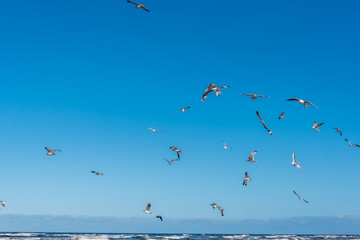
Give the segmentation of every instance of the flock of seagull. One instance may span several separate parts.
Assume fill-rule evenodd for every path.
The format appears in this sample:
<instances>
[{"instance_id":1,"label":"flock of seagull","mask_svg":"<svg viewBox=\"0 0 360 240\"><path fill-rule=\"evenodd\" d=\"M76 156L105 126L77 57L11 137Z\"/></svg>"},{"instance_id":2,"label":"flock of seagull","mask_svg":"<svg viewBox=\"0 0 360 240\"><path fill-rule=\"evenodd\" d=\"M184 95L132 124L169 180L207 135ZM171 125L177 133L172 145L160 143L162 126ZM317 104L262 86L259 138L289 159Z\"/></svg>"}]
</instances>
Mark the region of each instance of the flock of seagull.
<instances>
[{"instance_id":1,"label":"flock of seagull","mask_svg":"<svg viewBox=\"0 0 360 240\"><path fill-rule=\"evenodd\" d=\"M205 100L211 92L215 92L216 96L220 96L222 94L221 89L228 88L230 87L226 85L216 85L211 82L205 90L202 96L201 101ZM162 158L170 165L180 160L180 153L182 153L182 150L174 146L170 146L170 150L174 151L177 155L177 159L170 160ZM307 108L309 104L315 107L315 108L319 108L309 101L301 99L295 98L290 98L285 101L294 101L298 102ZM259 98L271 98L266 96L249 93L242 93L242 95L250 97L250 99L255 100ZM274 134L266 125L264 121L261 117L259 112L257 110L256 113L262 125L272 137ZM300 165L300 161L296 162L295 155L293 152L291 165L300 169L303 173L303 169ZM127 0L127 2L132 4L136 6L136 9L142 9L148 12L151 11L141 4ZM224 209L215 203L214 202L210 204L213 209L219 209L221 216L224 216ZM48 156L54 156L56 151L61 152L61 150L55 149L50 149L47 147L45 147ZM256 162L255 158L256 150L252 152L246 161L254 163ZM247 172L245 172L245 176L243 180L243 186L247 186L251 179ZM323 122L318 124L316 120L312 128L319 133L319 128L325 123ZM144 213L149 214L153 214L150 210L152 204L148 203L145 208ZM163 133L163 131L150 126L149 130L155 132ZM191 107L187 106L176 111L175 113L180 112L184 112ZM356 144L352 144L348 139L344 139L349 145L351 147L353 146L360 147L360 145ZM309 203L294 191L293 192L302 202ZM92 171L90 172L98 176L104 175L103 172ZM283 111L278 117L279 120L285 119L285 114ZM226 150L231 150L232 148L228 146L226 142L222 141ZM2 207L6 207L6 203L0 199L0 204ZM334 128L341 136L343 135L341 130L338 128ZM163 218L160 214L155 217L163 221Z\"/></svg>"}]
</instances>

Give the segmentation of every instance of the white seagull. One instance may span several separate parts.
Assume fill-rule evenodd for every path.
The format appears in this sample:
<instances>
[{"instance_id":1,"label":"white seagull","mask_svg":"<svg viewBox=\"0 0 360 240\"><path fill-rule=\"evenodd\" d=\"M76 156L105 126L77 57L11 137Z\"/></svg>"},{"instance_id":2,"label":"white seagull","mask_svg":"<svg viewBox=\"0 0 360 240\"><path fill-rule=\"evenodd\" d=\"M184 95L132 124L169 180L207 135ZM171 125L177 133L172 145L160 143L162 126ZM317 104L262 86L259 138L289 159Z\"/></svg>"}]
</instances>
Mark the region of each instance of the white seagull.
<instances>
[{"instance_id":1,"label":"white seagull","mask_svg":"<svg viewBox=\"0 0 360 240\"><path fill-rule=\"evenodd\" d=\"M325 122L318 124L317 125L317 121L315 121L313 127L312 127L315 131L320 132L319 127L323 125L324 123Z\"/></svg>"},{"instance_id":2,"label":"white seagull","mask_svg":"<svg viewBox=\"0 0 360 240\"><path fill-rule=\"evenodd\" d=\"M307 104L313 105L314 107L318 108L318 107L314 105L314 104L309 101L307 101L300 99L296 98L292 98L290 99L285 100L288 101L297 101L301 104L305 106L303 107L308 107Z\"/></svg>"},{"instance_id":3,"label":"white seagull","mask_svg":"<svg viewBox=\"0 0 360 240\"><path fill-rule=\"evenodd\" d=\"M185 110L190 108L190 106L183 108L175 112L176 113L182 111L180 112L185 112Z\"/></svg>"},{"instance_id":4,"label":"white seagull","mask_svg":"<svg viewBox=\"0 0 360 240\"><path fill-rule=\"evenodd\" d=\"M47 155L51 156L49 155L55 155L55 151L62 151L60 150L55 149L51 150L46 147L45 148L47 151Z\"/></svg>"},{"instance_id":5,"label":"white seagull","mask_svg":"<svg viewBox=\"0 0 360 240\"><path fill-rule=\"evenodd\" d=\"M252 152L248 158L248 160L246 161L253 162L257 162L254 160L254 156L257 152L257 150L256 150Z\"/></svg>"},{"instance_id":6,"label":"white seagull","mask_svg":"<svg viewBox=\"0 0 360 240\"><path fill-rule=\"evenodd\" d=\"M94 174L99 176L104 174L101 172L91 171L91 173L95 173Z\"/></svg>"},{"instance_id":7,"label":"white seagull","mask_svg":"<svg viewBox=\"0 0 360 240\"><path fill-rule=\"evenodd\" d=\"M151 127L147 129L150 130L154 132L158 131L158 132L162 133L162 130L158 129L153 128L155 127Z\"/></svg>"},{"instance_id":8,"label":"white seagull","mask_svg":"<svg viewBox=\"0 0 360 240\"><path fill-rule=\"evenodd\" d=\"M145 213L150 214L151 214L150 209L151 205L149 202L146 207L146 210L144 210Z\"/></svg>"},{"instance_id":9,"label":"white seagull","mask_svg":"<svg viewBox=\"0 0 360 240\"><path fill-rule=\"evenodd\" d=\"M174 159L170 161L168 159L162 158L166 161L167 161L169 165L173 165L171 164L175 161L179 161L179 159Z\"/></svg>"},{"instance_id":10,"label":"white seagull","mask_svg":"<svg viewBox=\"0 0 360 240\"><path fill-rule=\"evenodd\" d=\"M150 12L148 9L147 10L143 4L138 4L138 3L127 0L127 2L131 3L135 5L136 5L136 9L141 8L148 12Z\"/></svg>"},{"instance_id":11,"label":"white seagull","mask_svg":"<svg viewBox=\"0 0 360 240\"><path fill-rule=\"evenodd\" d=\"M6 206L6 202L5 202L1 200L0 199L0 203L4 208Z\"/></svg>"},{"instance_id":12,"label":"white seagull","mask_svg":"<svg viewBox=\"0 0 360 240\"><path fill-rule=\"evenodd\" d=\"M293 161L292 161L291 165L294 165L292 166L299 168L303 173L303 170L301 166L300 167L300 163L299 160L297 164L295 158L295 153L293 153L292 157Z\"/></svg>"},{"instance_id":13,"label":"white seagull","mask_svg":"<svg viewBox=\"0 0 360 240\"><path fill-rule=\"evenodd\" d=\"M353 144L347 139L344 140L347 141L350 147L351 145L351 147L354 146L360 147L360 145L356 144Z\"/></svg>"},{"instance_id":14,"label":"white seagull","mask_svg":"<svg viewBox=\"0 0 360 240\"><path fill-rule=\"evenodd\" d=\"M180 153L182 153L182 150L179 149L173 146L170 147L171 150L176 152L177 154L179 160L180 158Z\"/></svg>"},{"instance_id":15,"label":"white seagull","mask_svg":"<svg viewBox=\"0 0 360 240\"><path fill-rule=\"evenodd\" d=\"M222 141L224 144L224 148L227 149L232 149L232 148L228 146L224 140Z\"/></svg>"},{"instance_id":16,"label":"white seagull","mask_svg":"<svg viewBox=\"0 0 360 240\"><path fill-rule=\"evenodd\" d=\"M301 197L293 190L294 194L301 200L307 203L310 203Z\"/></svg>"},{"instance_id":17,"label":"white seagull","mask_svg":"<svg viewBox=\"0 0 360 240\"><path fill-rule=\"evenodd\" d=\"M279 120L284 119L285 119L284 114L284 112L282 112L279 116L278 118Z\"/></svg>"},{"instance_id":18,"label":"white seagull","mask_svg":"<svg viewBox=\"0 0 360 240\"><path fill-rule=\"evenodd\" d=\"M220 90L220 88L228 88L230 87L225 85L219 86L214 85L216 84L210 83L210 85L204 92L204 93L202 97L202 101L204 101L209 93L215 91L217 97L218 96L222 94Z\"/></svg>"},{"instance_id":19,"label":"white seagull","mask_svg":"<svg viewBox=\"0 0 360 240\"><path fill-rule=\"evenodd\" d=\"M267 127L265 124L265 123L261 117L258 111L256 111L256 113L258 117L260 120L260 121L265 129L267 130L270 135L274 136L273 132L269 129Z\"/></svg>"},{"instance_id":20,"label":"white seagull","mask_svg":"<svg viewBox=\"0 0 360 240\"><path fill-rule=\"evenodd\" d=\"M243 185L246 186L247 186L247 184L250 180L251 182L251 179L247 172L245 172L245 177L243 181Z\"/></svg>"},{"instance_id":21,"label":"white seagull","mask_svg":"<svg viewBox=\"0 0 360 240\"><path fill-rule=\"evenodd\" d=\"M258 98L270 98L267 96L259 95L255 94L251 94L245 93L247 94L242 93L242 95L249 96L250 96L251 99L254 100Z\"/></svg>"},{"instance_id":22,"label":"white seagull","mask_svg":"<svg viewBox=\"0 0 360 240\"><path fill-rule=\"evenodd\" d=\"M335 132L339 132L340 136L342 136L342 131L338 128L333 128L337 131Z\"/></svg>"}]
</instances>

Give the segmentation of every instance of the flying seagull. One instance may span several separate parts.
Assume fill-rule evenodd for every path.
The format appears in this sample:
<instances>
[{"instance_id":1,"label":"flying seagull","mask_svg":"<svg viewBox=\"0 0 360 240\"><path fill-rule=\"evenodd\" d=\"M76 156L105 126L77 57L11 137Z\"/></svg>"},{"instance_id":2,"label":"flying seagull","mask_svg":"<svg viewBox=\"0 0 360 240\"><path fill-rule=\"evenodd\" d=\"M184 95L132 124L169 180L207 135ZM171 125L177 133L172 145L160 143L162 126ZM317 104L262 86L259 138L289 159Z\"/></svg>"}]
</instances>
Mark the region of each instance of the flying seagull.
<instances>
[{"instance_id":1,"label":"flying seagull","mask_svg":"<svg viewBox=\"0 0 360 240\"><path fill-rule=\"evenodd\" d=\"M248 158L248 160L246 161L253 162L257 162L254 160L254 156L257 152L257 150L256 150L252 152Z\"/></svg>"},{"instance_id":2,"label":"flying seagull","mask_svg":"<svg viewBox=\"0 0 360 240\"><path fill-rule=\"evenodd\" d=\"M55 151L62 151L60 150L55 149L51 150L46 147L45 148L47 151L47 155L55 155Z\"/></svg>"},{"instance_id":3,"label":"flying seagull","mask_svg":"<svg viewBox=\"0 0 360 240\"><path fill-rule=\"evenodd\" d=\"M270 135L274 136L273 132L269 129L267 127L265 123L261 117L258 111L256 111L256 113L258 117L260 120L260 121L265 129L267 130Z\"/></svg>"},{"instance_id":4,"label":"flying seagull","mask_svg":"<svg viewBox=\"0 0 360 240\"><path fill-rule=\"evenodd\" d=\"M303 173L303 170L301 166L300 167L300 163L299 160L297 164L295 158L295 153L293 153L292 157L293 161L292 161L291 165L294 165L292 166L299 168Z\"/></svg>"},{"instance_id":5,"label":"flying seagull","mask_svg":"<svg viewBox=\"0 0 360 240\"><path fill-rule=\"evenodd\" d=\"M293 190L294 194L301 200L307 203L310 203L301 197Z\"/></svg>"},{"instance_id":6,"label":"flying seagull","mask_svg":"<svg viewBox=\"0 0 360 240\"><path fill-rule=\"evenodd\" d=\"M185 112L185 110L190 108L190 106L183 108L175 112L176 113L182 111L180 112Z\"/></svg>"},{"instance_id":7,"label":"flying seagull","mask_svg":"<svg viewBox=\"0 0 360 240\"><path fill-rule=\"evenodd\" d=\"M162 222L163 220L162 216L158 215L157 214L156 218L159 218Z\"/></svg>"},{"instance_id":8,"label":"flying seagull","mask_svg":"<svg viewBox=\"0 0 360 240\"><path fill-rule=\"evenodd\" d=\"M94 173L96 175L103 175L103 173L101 172L91 171L91 173Z\"/></svg>"},{"instance_id":9,"label":"flying seagull","mask_svg":"<svg viewBox=\"0 0 360 240\"><path fill-rule=\"evenodd\" d=\"M144 210L145 213L150 214L151 214L150 209L151 205L149 202L146 207L146 210Z\"/></svg>"},{"instance_id":10,"label":"flying seagull","mask_svg":"<svg viewBox=\"0 0 360 240\"><path fill-rule=\"evenodd\" d=\"M324 123L325 122L318 124L317 123L315 120L313 127L312 127L315 131L320 132L319 127L323 125Z\"/></svg>"},{"instance_id":11,"label":"flying seagull","mask_svg":"<svg viewBox=\"0 0 360 240\"><path fill-rule=\"evenodd\" d=\"M131 3L135 5L136 5L136 9L141 8L148 12L150 12L148 9L147 10L143 4L140 4L127 0L127 2Z\"/></svg>"},{"instance_id":12,"label":"flying seagull","mask_svg":"<svg viewBox=\"0 0 360 240\"><path fill-rule=\"evenodd\" d=\"M224 143L224 148L227 149L233 149L227 145L225 141L221 141Z\"/></svg>"},{"instance_id":13,"label":"flying seagull","mask_svg":"<svg viewBox=\"0 0 360 240\"><path fill-rule=\"evenodd\" d=\"M247 184L250 180L251 182L251 179L248 174L249 173L245 172L245 177L243 181L243 185L246 186L247 186Z\"/></svg>"},{"instance_id":14,"label":"flying seagull","mask_svg":"<svg viewBox=\"0 0 360 240\"><path fill-rule=\"evenodd\" d=\"M347 141L350 147L351 146L355 146L360 147L360 145L356 144L353 144L347 139L344 140Z\"/></svg>"},{"instance_id":15,"label":"flying seagull","mask_svg":"<svg viewBox=\"0 0 360 240\"><path fill-rule=\"evenodd\" d=\"M173 146L170 147L171 150L176 152L177 154L179 160L180 158L180 153L182 153L182 150L179 149Z\"/></svg>"},{"instance_id":16,"label":"flying seagull","mask_svg":"<svg viewBox=\"0 0 360 240\"><path fill-rule=\"evenodd\" d=\"M158 131L158 132L162 133L162 130L158 129L153 128L155 127L152 127L148 128L148 129L154 132Z\"/></svg>"},{"instance_id":17,"label":"flying seagull","mask_svg":"<svg viewBox=\"0 0 360 240\"><path fill-rule=\"evenodd\" d=\"M224 216L224 212L223 214L224 210L224 209L216 204L217 203L212 202L214 203L210 204L213 208L213 209L218 208L219 209L222 216Z\"/></svg>"},{"instance_id":18,"label":"flying seagull","mask_svg":"<svg viewBox=\"0 0 360 240\"><path fill-rule=\"evenodd\" d=\"M262 95L252 94L246 94L242 93L242 95L249 96L250 96L250 98L254 100L258 98L270 98Z\"/></svg>"},{"instance_id":19,"label":"flying seagull","mask_svg":"<svg viewBox=\"0 0 360 240\"><path fill-rule=\"evenodd\" d=\"M314 104L309 101L307 101L300 99L296 98L292 98L290 99L285 100L288 101L297 101L303 105L305 106L303 107L308 107L307 104L313 105L314 107L318 108L318 107L314 105Z\"/></svg>"},{"instance_id":20,"label":"flying seagull","mask_svg":"<svg viewBox=\"0 0 360 240\"><path fill-rule=\"evenodd\" d=\"M337 131L335 132L339 132L340 136L342 136L342 131L338 128L333 128Z\"/></svg>"},{"instance_id":21,"label":"flying seagull","mask_svg":"<svg viewBox=\"0 0 360 240\"><path fill-rule=\"evenodd\" d=\"M279 116L278 118L279 120L284 119L285 119L284 114L284 112L282 112Z\"/></svg>"},{"instance_id":22,"label":"flying seagull","mask_svg":"<svg viewBox=\"0 0 360 240\"><path fill-rule=\"evenodd\" d=\"M205 90L203 95L202 97L202 101L204 101L209 93L215 91L217 97L218 96L222 94L220 90L220 88L228 88L230 87L225 85L219 86L217 86L212 83L210 83L210 86Z\"/></svg>"},{"instance_id":23,"label":"flying seagull","mask_svg":"<svg viewBox=\"0 0 360 240\"><path fill-rule=\"evenodd\" d=\"M6 202L5 202L1 200L0 199L0 203L4 208L6 206Z\"/></svg>"},{"instance_id":24,"label":"flying seagull","mask_svg":"<svg viewBox=\"0 0 360 240\"><path fill-rule=\"evenodd\" d=\"M179 159L174 159L170 161L167 159L162 158L164 159L164 160L168 162L169 165L173 165L171 164L175 161L179 161Z\"/></svg>"}]
</instances>

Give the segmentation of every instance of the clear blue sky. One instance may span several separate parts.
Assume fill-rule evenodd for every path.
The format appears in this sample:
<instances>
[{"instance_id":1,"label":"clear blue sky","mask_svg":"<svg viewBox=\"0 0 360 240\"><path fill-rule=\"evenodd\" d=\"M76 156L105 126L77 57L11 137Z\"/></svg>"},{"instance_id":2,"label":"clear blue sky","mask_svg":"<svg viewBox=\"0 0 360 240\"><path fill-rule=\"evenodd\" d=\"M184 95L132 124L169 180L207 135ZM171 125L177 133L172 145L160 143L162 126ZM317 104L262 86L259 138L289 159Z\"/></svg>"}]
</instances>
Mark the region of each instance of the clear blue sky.
<instances>
[{"instance_id":1,"label":"clear blue sky","mask_svg":"<svg viewBox=\"0 0 360 240\"><path fill-rule=\"evenodd\" d=\"M91 0L34 1L13 0L1 2L0 11L0 85L1 187L0 198L8 203L2 214L86 215L91 216L144 217L143 209L148 201L152 203L154 213L173 218L188 218L219 219L219 213L208 206L213 200L225 209L226 218L235 220L359 214L360 148L351 148L332 128L338 126L353 143L360 143L358 95L359 87L360 26L359 1L241 1L237 0L157 1L141 0L151 13L136 8L124 0L95 1ZM201 103L201 97L209 82L231 86L218 98L212 93ZM168 150L172 144L183 150L181 161L170 166L161 158L175 158L176 154ZM299 103L284 101L292 96L312 101L319 109L302 107ZM256 118L257 109L275 136L269 136ZM293 151L301 162L304 174L290 165ZM266 94L270 99L251 100L239 93ZM258 150L257 163L252 164L245 161L252 150ZM45 146L64 150L55 156L46 156ZM246 170L253 179L246 188L241 185ZM314 121L325 122L319 134L311 128ZM298 200L292 193L293 188L309 201L308 205ZM172 114L177 110L188 105L192 107L186 113ZM163 134L147 131L150 126L162 129ZM223 148L222 139L235 149L229 151ZM104 171L104 176L92 176L91 170ZM279 121L276 116L285 111L286 119Z\"/></svg>"}]
</instances>

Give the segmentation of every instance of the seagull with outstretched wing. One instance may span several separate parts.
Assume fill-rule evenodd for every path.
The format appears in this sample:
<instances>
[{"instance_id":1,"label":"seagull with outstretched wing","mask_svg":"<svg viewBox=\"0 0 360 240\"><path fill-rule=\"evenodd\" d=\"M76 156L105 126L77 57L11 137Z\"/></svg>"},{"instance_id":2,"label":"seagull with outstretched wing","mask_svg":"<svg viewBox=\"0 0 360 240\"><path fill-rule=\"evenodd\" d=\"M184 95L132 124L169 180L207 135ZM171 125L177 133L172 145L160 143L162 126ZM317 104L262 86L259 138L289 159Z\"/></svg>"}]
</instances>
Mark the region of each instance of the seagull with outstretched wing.
<instances>
[{"instance_id":1,"label":"seagull with outstretched wing","mask_svg":"<svg viewBox=\"0 0 360 240\"><path fill-rule=\"evenodd\" d=\"M318 124L317 121L315 121L313 127L312 127L315 131L320 132L319 127L323 125L324 123L325 122Z\"/></svg>"},{"instance_id":2,"label":"seagull with outstretched wing","mask_svg":"<svg viewBox=\"0 0 360 240\"><path fill-rule=\"evenodd\" d=\"M278 120L285 119L284 112L283 112L279 115L278 119L280 119Z\"/></svg>"},{"instance_id":3,"label":"seagull with outstretched wing","mask_svg":"<svg viewBox=\"0 0 360 240\"><path fill-rule=\"evenodd\" d=\"M245 172L245 177L243 181L243 185L246 186L247 186L248 182L252 180L251 179L247 172Z\"/></svg>"},{"instance_id":4,"label":"seagull with outstretched wing","mask_svg":"<svg viewBox=\"0 0 360 240\"><path fill-rule=\"evenodd\" d=\"M147 129L150 130L154 132L158 131L158 132L162 133L162 130L154 128L155 127L151 127Z\"/></svg>"},{"instance_id":5,"label":"seagull with outstretched wing","mask_svg":"<svg viewBox=\"0 0 360 240\"><path fill-rule=\"evenodd\" d=\"M179 159L174 159L170 161L167 159L163 158L164 160L168 162L169 165L172 165L174 161L179 161Z\"/></svg>"},{"instance_id":6,"label":"seagull with outstretched wing","mask_svg":"<svg viewBox=\"0 0 360 240\"><path fill-rule=\"evenodd\" d=\"M224 144L224 148L227 149L232 149L232 148L228 146L224 140L222 141Z\"/></svg>"},{"instance_id":7,"label":"seagull with outstretched wing","mask_svg":"<svg viewBox=\"0 0 360 240\"><path fill-rule=\"evenodd\" d=\"M274 136L273 132L269 129L267 127L265 123L261 117L258 111L256 111L256 113L258 117L260 120L260 121L265 129L267 130L270 135Z\"/></svg>"},{"instance_id":8,"label":"seagull with outstretched wing","mask_svg":"<svg viewBox=\"0 0 360 240\"><path fill-rule=\"evenodd\" d=\"M60 150L55 149L51 150L49 148L45 147L45 148L47 151L47 155L52 156L50 155L55 155L55 151L62 151Z\"/></svg>"},{"instance_id":9,"label":"seagull with outstretched wing","mask_svg":"<svg viewBox=\"0 0 360 240\"><path fill-rule=\"evenodd\" d=\"M94 174L99 176L104 174L101 172L91 171L91 173L95 173Z\"/></svg>"},{"instance_id":10,"label":"seagull with outstretched wing","mask_svg":"<svg viewBox=\"0 0 360 240\"><path fill-rule=\"evenodd\" d=\"M241 95L250 96L250 99L254 100L258 98L270 98L267 96L259 95L255 94L251 94L247 93L246 94L242 93L243 94Z\"/></svg>"},{"instance_id":11,"label":"seagull with outstretched wing","mask_svg":"<svg viewBox=\"0 0 360 240\"><path fill-rule=\"evenodd\" d=\"M6 202L5 202L1 200L0 199L0 203L4 208L6 206Z\"/></svg>"},{"instance_id":12,"label":"seagull with outstretched wing","mask_svg":"<svg viewBox=\"0 0 360 240\"><path fill-rule=\"evenodd\" d=\"M301 197L293 190L294 194L301 200L307 203L310 203Z\"/></svg>"},{"instance_id":13,"label":"seagull with outstretched wing","mask_svg":"<svg viewBox=\"0 0 360 240\"><path fill-rule=\"evenodd\" d=\"M147 10L143 4L138 4L138 3L127 0L127 2L131 3L135 5L136 5L136 9L141 8L148 12L150 12L148 9Z\"/></svg>"},{"instance_id":14,"label":"seagull with outstretched wing","mask_svg":"<svg viewBox=\"0 0 360 240\"><path fill-rule=\"evenodd\" d=\"M344 140L347 141L350 147L351 145L351 147L354 146L360 147L360 145L356 144L353 144L347 139Z\"/></svg>"},{"instance_id":15,"label":"seagull with outstretched wing","mask_svg":"<svg viewBox=\"0 0 360 240\"><path fill-rule=\"evenodd\" d=\"M174 113L181 112L185 112L185 110L190 108L190 106L180 109Z\"/></svg>"},{"instance_id":16,"label":"seagull with outstretched wing","mask_svg":"<svg viewBox=\"0 0 360 240\"><path fill-rule=\"evenodd\" d=\"M159 218L162 222L163 220L162 216L158 215L157 214L156 218Z\"/></svg>"},{"instance_id":17,"label":"seagull with outstretched wing","mask_svg":"<svg viewBox=\"0 0 360 240\"><path fill-rule=\"evenodd\" d=\"M145 213L150 214L151 214L150 210L151 206L151 205L152 204L148 203L145 210L144 211Z\"/></svg>"},{"instance_id":18,"label":"seagull with outstretched wing","mask_svg":"<svg viewBox=\"0 0 360 240\"><path fill-rule=\"evenodd\" d=\"M210 83L208 88L207 89L206 88L202 97L202 101L204 101L208 95L210 93L214 91L216 94L216 96L218 96L222 94L220 90L220 88L228 88L230 87L225 85L219 86L214 85L216 84Z\"/></svg>"},{"instance_id":19,"label":"seagull with outstretched wing","mask_svg":"<svg viewBox=\"0 0 360 240\"><path fill-rule=\"evenodd\" d=\"M295 158L295 153L293 153L292 158L293 160L291 164L292 165L297 168L299 168L303 173L303 170L301 166L300 167L300 162L299 160L297 164Z\"/></svg>"},{"instance_id":20,"label":"seagull with outstretched wing","mask_svg":"<svg viewBox=\"0 0 360 240\"><path fill-rule=\"evenodd\" d=\"M303 105L304 107L308 107L307 104L309 104L317 108L318 108L318 107L309 101L302 100L302 99L295 98L291 98L286 100L287 101L296 101Z\"/></svg>"},{"instance_id":21,"label":"seagull with outstretched wing","mask_svg":"<svg viewBox=\"0 0 360 240\"><path fill-rule=\"evenodd\" d=\"M245 160L251 162L256 162L254 158L254 157L257 152L257 150L253 151L251 154L250 152L250 157L249 155L248 160Z\"/></svg>"}]
</instances>

